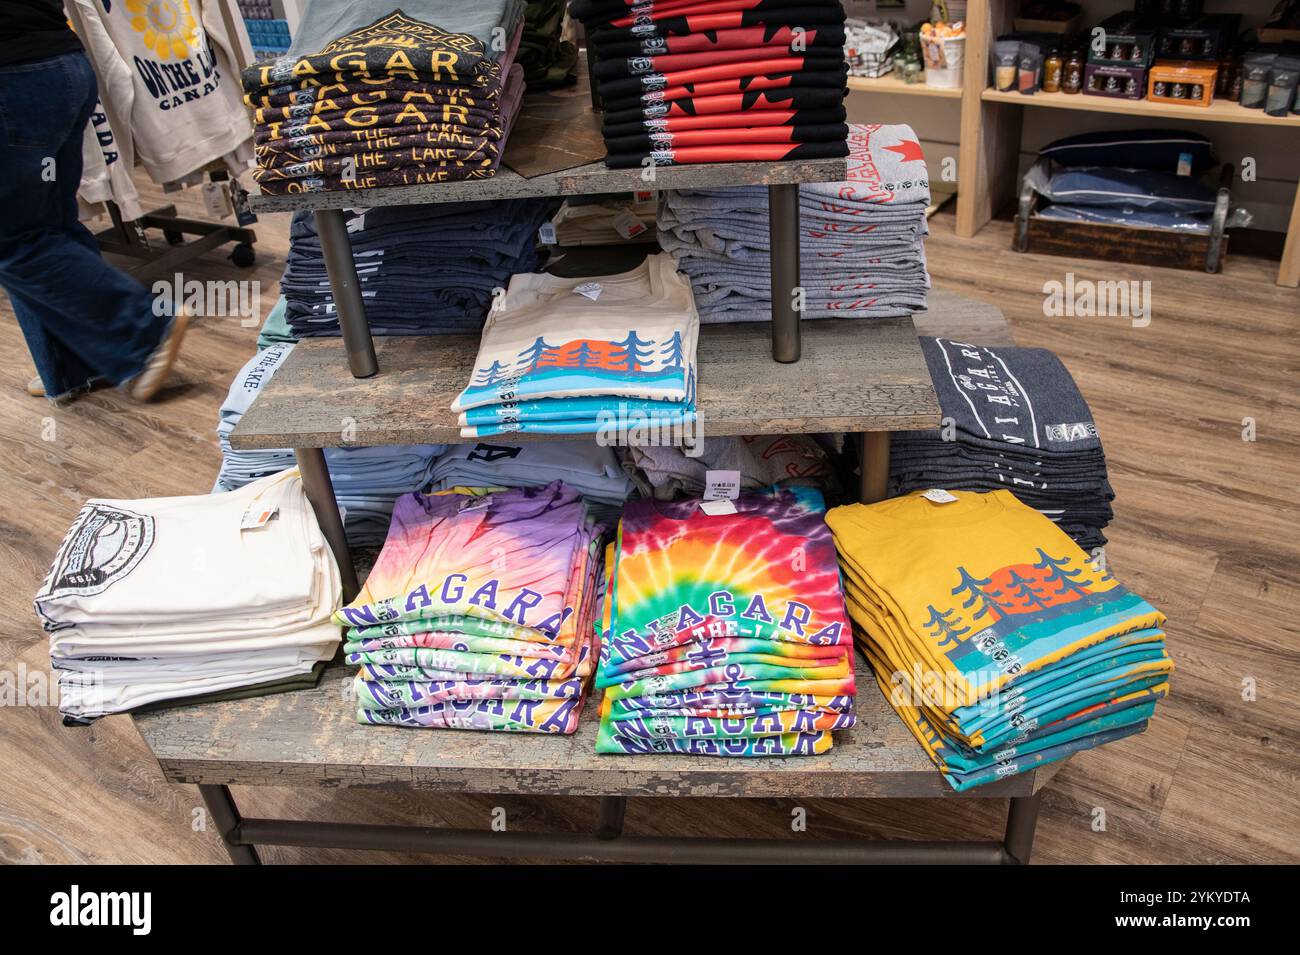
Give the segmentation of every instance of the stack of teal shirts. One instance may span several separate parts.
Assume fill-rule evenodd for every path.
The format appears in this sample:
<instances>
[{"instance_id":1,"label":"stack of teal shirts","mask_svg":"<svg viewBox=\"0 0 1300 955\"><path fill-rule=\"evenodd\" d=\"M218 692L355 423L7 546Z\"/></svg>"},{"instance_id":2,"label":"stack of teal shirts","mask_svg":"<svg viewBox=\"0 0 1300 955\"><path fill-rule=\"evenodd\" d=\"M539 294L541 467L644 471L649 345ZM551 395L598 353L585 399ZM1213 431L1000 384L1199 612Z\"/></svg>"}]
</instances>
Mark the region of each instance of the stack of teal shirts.
<instances>
[{"instance_id":1,"label":"stack of teal shirts","mask_svg":"<svg viewBox=\"0 0 1300 955\"><path fill-rule=\"evenodd\" d=\"M695 363L699 321L690 284L667 255L658 254L629 271L615 275L569 278L540 273L517 274L493 307L483 329L479 352L468 385L453 402L463 437L479 437L516 432L613 435L672 433L695 423Z\"/></svg>"},{"instance_id":2,"label":"stack of teal shirts","mask_svg":"<svg viewBox=\"0 0 1300 955\"><path fill-rule=\"evenodd\" d=\"M1164 615L1099 567L1053 522L1006 491L983 493L928 490L874 504L835 508L826 515L841 557L849 609L864 650L887 699L953 787L959 791L1023 772L1142 731L1167 690L1173 665L1164 646Z\"/></svg>"},{"instance_id":3,"label":"stack of teal shirts","mask_svg":"<svg viewBox=\"0 0 1300 955\"><path fill-rule=\"evenodd\" d=\"M346 630L346 662L360 666L354 683L358 722L402 726L564 734L575 732L597 653L594 623L599 610L602 527L591 520L577 492L558 481L544 487L506 490L458 489L431 495L407 494L397 500L387 540L359 596L334 616Z\"/></svg>"},{"instance_id":4,"label":"stack of teal shirts","mask_svg":"<svg viewBox=\"0 0 1300 955\"><path fill-rule=\"evenodd\" d=\"M746 494L733 501L635 501L628 504L606 564L610 579L604 609L597 685L604 690L596 751L626 754L669 753L746 757L814 755L832 747L832 731L848 729L855 723L852 637L821 493L809 488L784 488Z\"/></svg>"}]
</instances>

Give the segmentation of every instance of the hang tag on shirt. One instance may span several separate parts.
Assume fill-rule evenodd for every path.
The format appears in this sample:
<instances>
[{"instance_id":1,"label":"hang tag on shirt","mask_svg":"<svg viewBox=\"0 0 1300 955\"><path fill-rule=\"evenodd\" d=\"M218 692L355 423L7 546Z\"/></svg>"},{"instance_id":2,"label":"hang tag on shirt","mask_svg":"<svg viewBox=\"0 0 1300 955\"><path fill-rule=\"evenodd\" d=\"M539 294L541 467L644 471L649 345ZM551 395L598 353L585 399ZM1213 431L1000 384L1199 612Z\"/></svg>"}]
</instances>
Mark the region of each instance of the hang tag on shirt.
<instances>
[{"instance_id":1,"label":"hang tag on shirt","mask_svg":"<svg viewBox=\"0 0 1300 955\"><path fill-rule=\"evenodd\" d=\"M648 228L640 218L628 209L618 215L612 220L612 224L616 231L626 240L630 240L646 232Z\"/></svg>"},{"instance_id":2,"label":"hang tag on shirt","mask_svg":"<svg viewBox=\"0 0 1300 955\"><path fill-rule=\"evenodd\" d=\"M588 282L575 287L573 291L577 294L583 295L593 301L597 300L603 292L603 287L600 283L592 282Z\"/></svg>"},{"instance_id":3,"label":"hang tag on shirt","mask_svg":"<svg viewBox=\"0 0 1300 955\"><path fill-rule=\"evenodd\" d=\"M207 182L202 185L201 192L206 212L210 216L218 218L225 218L233 213L233 206L231 200L228 182Z\"/></svg>"},{"instance_id":4,"label":"hang tag on shirt","mask_svg":"<svg viewBox=\"0 0 1300 955\"><path fill-rule=\"evenodd\" d=\"M558 239L556 229L553 223L549 222L545 222L540 226L538 235L540 243L550 246L554 246L558 244Z\"/></svg>"},{"instance_id":5,"label":"hang tag on shirt","mask_svg":"<svg viewBox=\"0 0 1300 955\"><path fill-rule=\"evenodd\" d=\"M264 526L278 515L278 506L269 506L259 505L255 501L243 515L240 526L241 530L246 529L256 529Z\"/></svg>"},{"instance_id":6,"label":"hang tag on shirt","mask_svg":"<svg viewBox=\"0 0 1300 955\"><path fill-rule=\"evenodd\" d=\"M1193 171L1193 155L1189 152L1184 152L1179 155L1177 167L1177 176L1191 176Z\"/></svg>"},{"instance_id":7,"label":"hang tag on shirt","mask_svg":"<svg viewBox=\"0 0 1300 955\"><path fill-rule=\"evenodd\" d=\"M702 513L712 516L719 516L739 513L732 500L724 498L719 500L706 500L701 502L699 509Z\"/></svg>"},{"instance_id":8,"label":"hang tag on shirt","mask_svg":"<svg viewBox=\"0 0 1300 955\"><path fill-rule=\"evenodd\" d=\"M934 488L923 492L922 496L927 499L937 504L945 504L955 502L959 499L946 490Z\"/></svg>"},{"instance_id":9,"label":"hang tag on shirt","mask_svg":"<svg viewBox=\"0 0 1300 955\"><path fill-rule=\"evenodd\" d=\"M706 475L706 484L703 496L704 501L733 500L739 496L741 485L741 476L739 471L733 470L707 470Z\"/></svg>"}]
</instances>

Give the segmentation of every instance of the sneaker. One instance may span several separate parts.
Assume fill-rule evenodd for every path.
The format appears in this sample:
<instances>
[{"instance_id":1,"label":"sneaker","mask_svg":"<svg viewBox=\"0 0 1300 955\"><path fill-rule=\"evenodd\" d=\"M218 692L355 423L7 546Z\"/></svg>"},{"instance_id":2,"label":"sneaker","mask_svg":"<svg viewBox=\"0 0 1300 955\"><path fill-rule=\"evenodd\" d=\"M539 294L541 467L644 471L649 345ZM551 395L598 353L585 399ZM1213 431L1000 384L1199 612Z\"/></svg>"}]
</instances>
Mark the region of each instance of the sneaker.
<instances>
[{"instance_id":1,"label":"sneaker","mask_svg":"<svg viewBox=\"0 0 1300 955\"><path fill-rule=\"evenodd\" d=\"M37 397L45 397L46 393L42 379L38 375L31 378L27 384L27 392L30 396Z\"/></svg>"},{"instance_id":2,"label":"sneaker","mask_svg":"<svg viewBox=\"0 0 1300 955\"><path fill-rule=\"evenodd\" d=\"M164 385L177 359L182 341L188 326L189 316L182 310L178 310L162 341L149 358L141 372L121 385L122 390L135 401L146 402L152 400Z\"/></svg>"}]
</instances>

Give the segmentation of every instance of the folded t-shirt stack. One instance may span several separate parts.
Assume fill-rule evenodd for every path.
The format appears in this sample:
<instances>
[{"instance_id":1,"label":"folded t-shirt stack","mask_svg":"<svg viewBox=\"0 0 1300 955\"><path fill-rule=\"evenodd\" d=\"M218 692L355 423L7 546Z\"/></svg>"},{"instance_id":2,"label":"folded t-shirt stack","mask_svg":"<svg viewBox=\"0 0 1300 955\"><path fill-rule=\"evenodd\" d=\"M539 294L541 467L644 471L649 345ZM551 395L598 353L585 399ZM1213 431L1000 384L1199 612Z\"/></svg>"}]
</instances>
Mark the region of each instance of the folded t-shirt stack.
<instances>
[{"instance_id":1,"label":"folded t-shirt stack","mask_svg":"<svg viewBox=\"0 0 1300 955\"><path fill-rule=\"evenodd\" d=\"M839 482L825 449L810 435L762 435L741 437L704 438L690 454L680 446L630 446L624 464L643 494L663 501L684 497L703 497L708 489L709 472L736 472L739 476L739 490L752 491L775 485L801 485L838 493Z\"/></svg>"},{"instance_id":2,"label":"folded t-shirt stack","mask_svg":"<svg viewBox=\"0 0 1300 955\"><path fill-rule=\"evenodd\" d=\"M428 485L434 458L446 449L441 445L414 445L406 446L364 447L349 446L324 449L338 504L343 512L347 539L353 547L377 547L384 542L396 498L403 494L423 489ZM293 344L273 345L253 356L237 374L221 407L217 432L223 460L214 491L233 491L263 477L295 466L293 449L234 450L228 437L259 393L292 353Z\"/></svg>"},{"instance_id":3,"label":"folded t-shirt stack","mask_svg":"<svg viewBox=\"0 0 1300 955\"><path fill-rule=\"evenodd\" d=\"M800 185L801 286L805 290L803 317L899 317L924 309L930 283L924 252L925 210L930 200L928 176L922 151L910 126L851 125L848 181ZM691 278L702 323L770 320L771 282L768 195L765 187L737 187L663 192L658 226L660 243Z\"/></svg>"},{"instance_id":4,"label":"folded t-shirt stack","mask_svg":"<svg viewBox=\"0 0 1300 955\"><path fill-rule=\"evenodd\" d=\"M615 526L626 502L635 493L635 485L623 470L612 448L592 441L536 441L519 446L484 442L451 446L438 456L432 467L432 486L439 491L459 487L537 487L560 481L583 497L593 518L608 526Z\"/></svg>"},{"instance_id":5,"label":"folded t-shirt stack","mask_svg":"<svg viewBox=\"0 0 1300 955\"><path fill-rule=\"evenodd\" d=\"M670 256L657 253L629 272L606 276L567 278L546 274L517 274L488 317L470 383L453 402L452 410L460 413L461 435L474 438L514 432L620 434L635 429L670 429L692 425L695 419L695 358L699 324L689 283L678 273Z\"/></svg>"},{"instance_id":6,"label":"folded t-shirt stack","mask_svg":"<svg viewBox=\"0 0 1300 955\"><path fill-rule=\"evenodd\" d=\"M1114 494L1107 477L1106 461L1091 411L1068 370L1056 355L1044 349L1015 347L990 348L923 336L921 344L948 427L945 431L896 433L892 441L890 463L892 494L935 488L981 491L1005 489L1055 522L1082 548L1091 552L1107 543L1102 531L1112 518Z\"/></svg>"},{"instance_id":7,"label":"folded t-shirt stack","mask_svg":"<svg viewBox=\"0 0 1300 955\"><path fill-rule=\"evenodd\" d=\"M1042 766L1083 750L1142 731L1167 687L1172 665L1164 647L1164 615L1095 566L1065 534L1006 490L987 493L929 491L881 502L835 508L826 515L840 554L848 603L862 645L887 699L955 789L959 791Z\"/></svg>"},{"instance_id":8,"label":"folded t-shirt stack","mask_svg":"<svg viewBox=\"0 0 1300 955\"><path fill-rule=\"evenodd\" d=\"M832 731L852 727L855 690L852 641L832 540L820 494L806 487L743 494L733 501L634 501L627 506L620 528L602 630L597 686L603 688L597 753L673 753L736 757L813 755L832 746Z\"/></svg>"},{"instance_id":9,"label":"folded t-shirt stack","mask_svg":"<svg viewBox=\"0 0 1300 955\"><path fill-rule=\"evenodd\" d=\"M444 0L405 0L398 9L394 0L315 0L305 9L289 52L279 59L246 67L242 75L246 102L253 110L258 168L253 175L265 193L280 194L343 190L485 178L495 175L523 90L523 70L514 63L523 27L524 0L484 0L470 5Z\"/></svg>"},{"instance_id":10,"label":"folded t-shirt stack","mask_svg":"<svg viewBox=\"0 0 1300 955\"><path fill-rule=\"evenodd\" d=\"M603 104L607 165L614 167L841 157L847 154L844 104L847 74L843 51L845 15L839 0L575 0L569 9L584 24L598 92Z\"/></svg>"},{"instance_id":11,"label":"folded t-shirt stack","mask_svg":"<svg viewBox=\"0 0 1300 955\"><path fill-rule=\"evenodd\" d=\"M403 726L568 734L576 729L597 650L594 629L602 564L601 527L591 520L577 492L557 481L542 488L403 496L397 503L387 541L359 596L335 616L347 629L346 660L361 667L354 684L358 722Z\"/></svg>"},{"instance_id":12,"label":"folded t-shirt stack","mask_svg":"<svg viewBox=\"0 0 1300 955\"><path fill-rule=\"evenodd\" d=\"M657 202L653 199L639 200L632 196L593 195L569 197L551 221L555 244L561 248L591 245L619 245L632 242L654 242L656 237Z\"/></svg>"},{"instance_id":13,"label":"folded t-shirt stack","mask_svg":"<svg viewBox=\"0 0 1300 955\"><path fill-rule=\"evenodd\" d=\"M348 212L348 232L370 331L377 335L409 335L478 332L491 306L494 288L505 287L513 274L532 271L540 266L537 239L538 229L557 209L556 199L522 199L506 201L387 206ZM287 301L286 318L293 333L300 337L339 336L340 329L320 241L312 214L296 213L291 224L289 252L281 287Z\"/></svg>"},{"instance_id":14,"label":"folded t-shirt stack","mask_svg":"<svg viewBox=\"0 0 1300 955\"><path fill-rule=\"evenodd\" d=\"M566 7L564 0L529 0L524 15L524 25L517 60L523 70L525 86L531 91L550 89L573 85L576 81L578 54L576 46L564 37Z\"/></svg>"},{"instance_id":15,"label":"folded t-shirt stack","mask_svg":"<svg viewBox=\"0 0 1300 955\"><path fill-rule=\"evenodd\" d=\"M295 469L225 494L134 500L91 499L81 508L33 604L50 638L51 667L59 674L60 712L72 722L172 701L194 701L257 695L313 685L338 646L339 632L331 617L341 604L341 581L336 562L320 531Z\"/></svg>"}]
</instances>

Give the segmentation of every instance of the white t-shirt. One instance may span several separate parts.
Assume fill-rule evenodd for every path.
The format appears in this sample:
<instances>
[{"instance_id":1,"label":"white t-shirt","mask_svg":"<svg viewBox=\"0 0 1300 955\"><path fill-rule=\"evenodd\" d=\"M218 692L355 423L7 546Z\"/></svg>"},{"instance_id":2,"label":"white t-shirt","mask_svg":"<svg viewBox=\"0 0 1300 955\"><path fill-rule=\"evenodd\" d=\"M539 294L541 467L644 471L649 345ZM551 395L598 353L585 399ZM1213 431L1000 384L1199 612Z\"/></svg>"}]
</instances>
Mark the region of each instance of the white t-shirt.
<instances>
[{"instance_id":1,"label":"white t-shirt","mask_svg":"<svg viewBox=\"0 0 1300 955\"><path fill-rule=\"evenodd\" d=\"M690 284L677 270L671 256L658 253L628 272L610 276L565 278L539 273L515 274L503 299L488 316L470 383L451 405L454 411L525 399L605 396L686 402L692 390L699 321Z\"/></svg>"}]
</instances>

